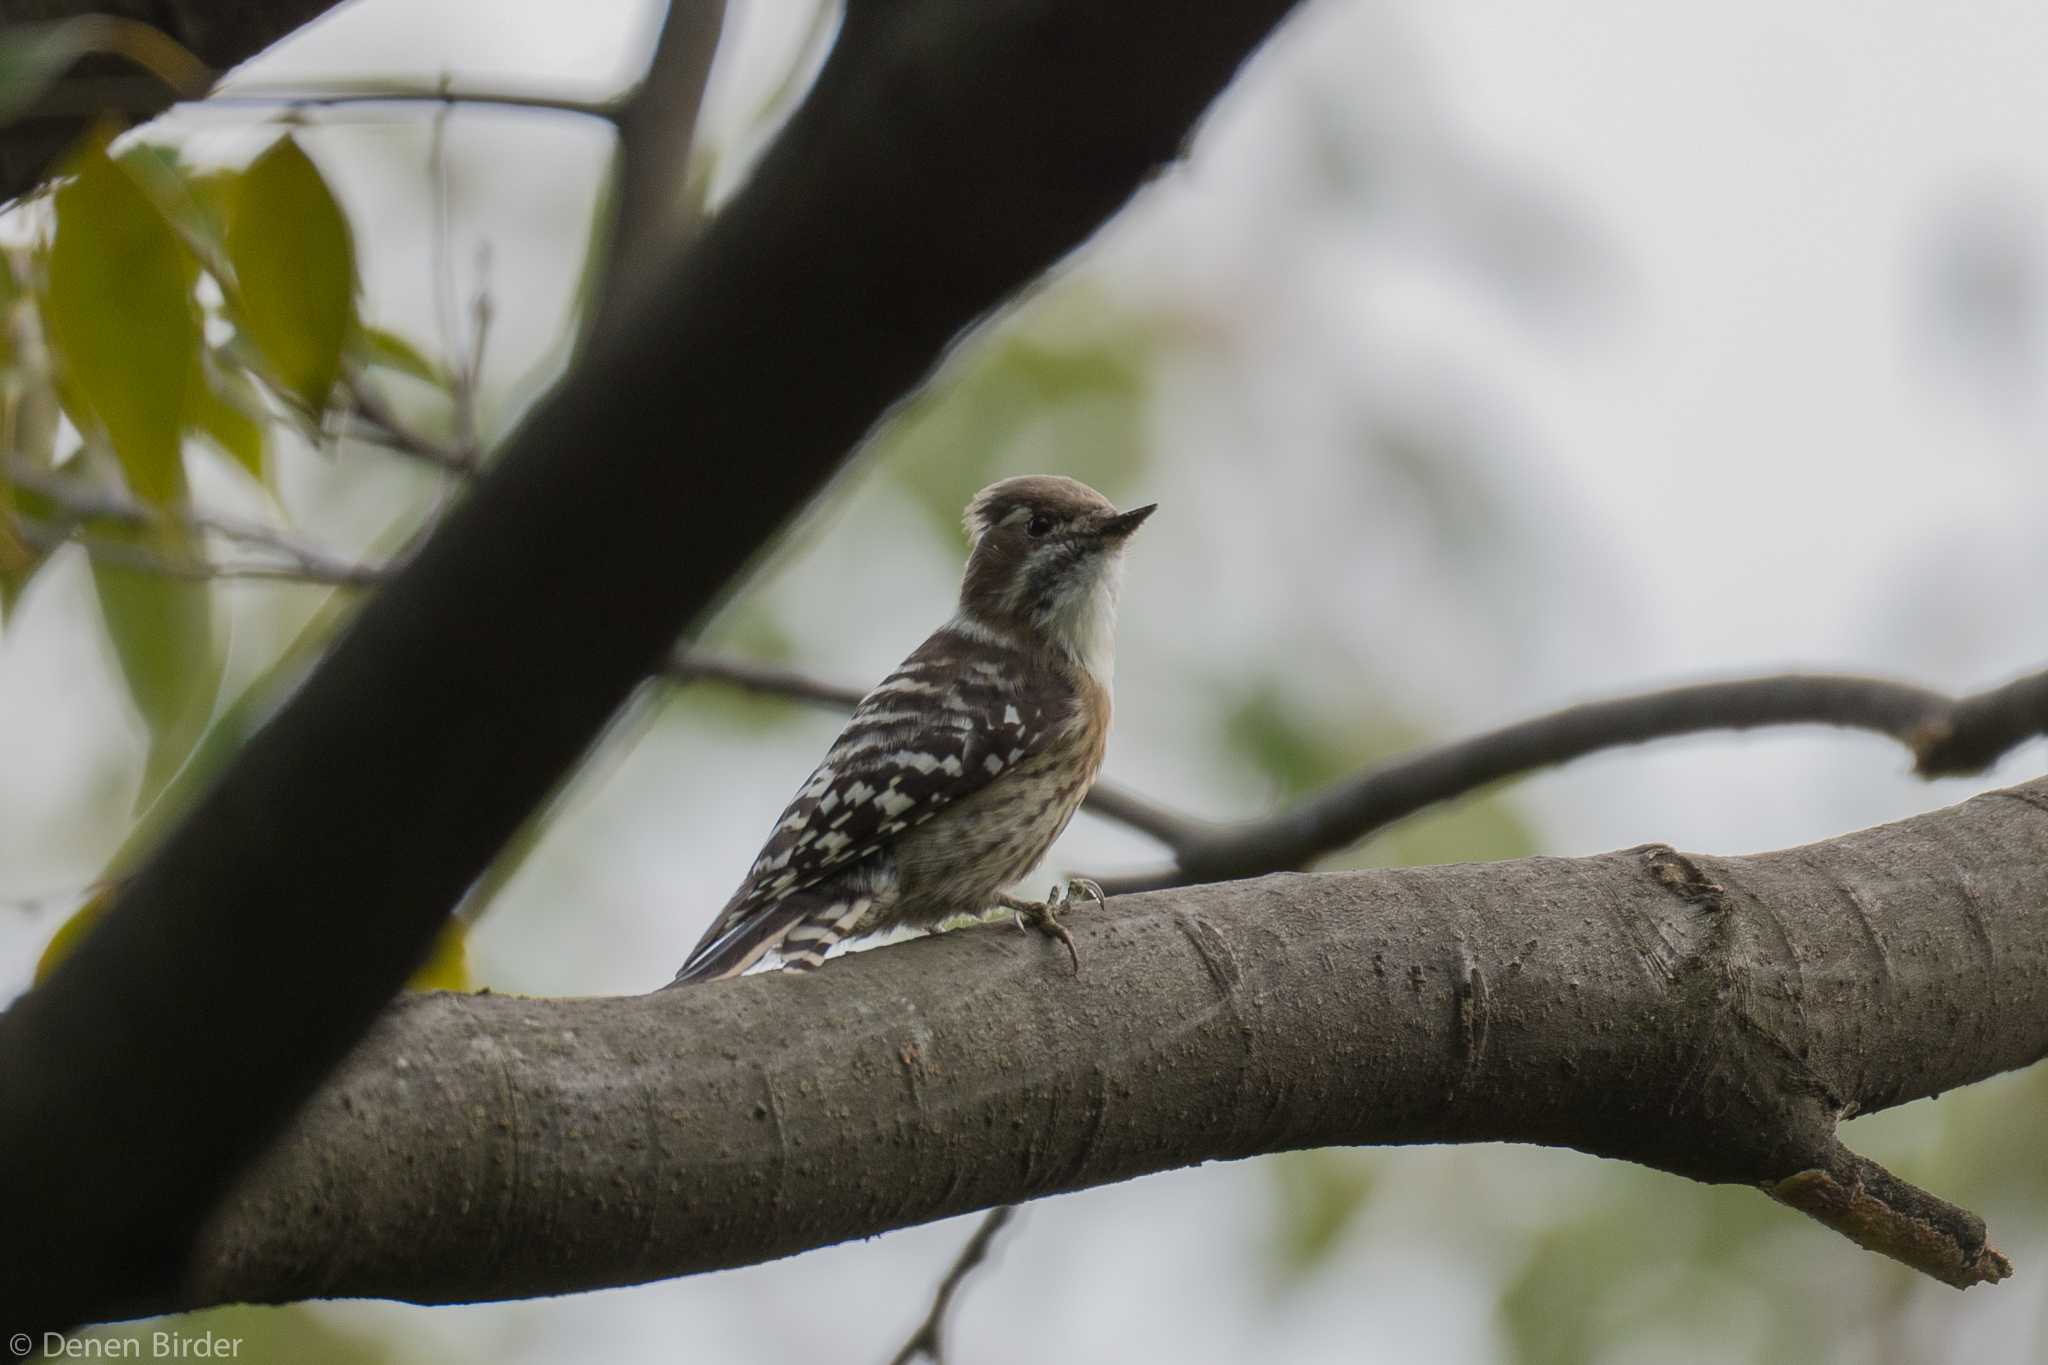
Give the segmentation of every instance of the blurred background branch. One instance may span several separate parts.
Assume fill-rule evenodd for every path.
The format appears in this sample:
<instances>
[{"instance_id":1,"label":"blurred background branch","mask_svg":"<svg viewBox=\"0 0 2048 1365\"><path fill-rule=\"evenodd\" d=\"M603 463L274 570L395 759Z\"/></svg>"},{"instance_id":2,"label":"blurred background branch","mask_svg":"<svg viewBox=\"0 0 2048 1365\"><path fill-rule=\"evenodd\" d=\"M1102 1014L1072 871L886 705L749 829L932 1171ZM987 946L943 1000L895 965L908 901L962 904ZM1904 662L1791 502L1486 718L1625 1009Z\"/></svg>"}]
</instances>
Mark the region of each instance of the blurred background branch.
<instances>
[{"instance_id":1,"label":"blurred background branch","mask_svg":"<svg viewBox=\"0 0 2048 1365\"><path fill-rule=\"evenodd\" d=\"M890 1365L909 1365L920 1359L928 1359L935 1365L944 1365L943 1331L948 1310L954 1297L969 1274L985 1260L996 1237L1016 1213L1016 1205L1002 1205L990 1211L979 1224L939 1283L926 1316L892 1360Z\"/></svg>"},{"instance_id":2,"label":"blurred background branch","mask_svg":"<svg viewBox=\"0 0 2048 1365\"><path fill-rule=\"evenodd\" d=\"M1606 750L1690 734L1786 725L1814 725L1864 730L1892 737L1913 752L1917 771L1927 778L1979 771L2013 748L2048 731L2048 669L1976 694L1954 697L1908 683L1844 675L1789 674L1682 686L1579 705L1383 763L1269 816L1226 825L1196 820L1110 783L1098 783L1083 808L1157 839L1175 852L1176 867L1155 873L1099 876L1106 890L1121 894L1305 868L1402 818L1501 781ZM857 704L865 690L822 681L792 669L677 651L663 669L676 681L710 681L843 711Z\"/></svg>"},{"instance_id":3,"label":"blurred background branch","mask_svg":"<svg viewBox=\"0 0 2048 1365\"><path fill-rule=\"evenodd\" d=\"M590 325L598 329L616 326L622 313L690 237L703 207L687 193L699 110L725 15L725 0L667 0L647 73L626 100L618 122L618 144L611 195L614 207L606 278Z\"/></svg>"},{"instance_id":4,"label":"blurred background branch","mask_svg":"<svg viewBox=\"0 0 2048 1365\"><path fill-rule=\"evenodd\" d=\"M1156 821L1154 830L1176 853L1175 867L1151 874L1100 877L1105 888L1120 893L1256 875L1275 870L1302 868L1411 814L1502 780L1609 749L1687 734L1781 725L1821 725L1865 730L1893 737L1914 753L1917 771L1928 777L1980 770L2015 746L2048 731L2048 672L2039 672L1980 694L1954 698L1909 684L1840 675L1789 675L1691 685L1575 706L1372 768L1268 817L1232 825Z\"/></svg>"}]
</instances>

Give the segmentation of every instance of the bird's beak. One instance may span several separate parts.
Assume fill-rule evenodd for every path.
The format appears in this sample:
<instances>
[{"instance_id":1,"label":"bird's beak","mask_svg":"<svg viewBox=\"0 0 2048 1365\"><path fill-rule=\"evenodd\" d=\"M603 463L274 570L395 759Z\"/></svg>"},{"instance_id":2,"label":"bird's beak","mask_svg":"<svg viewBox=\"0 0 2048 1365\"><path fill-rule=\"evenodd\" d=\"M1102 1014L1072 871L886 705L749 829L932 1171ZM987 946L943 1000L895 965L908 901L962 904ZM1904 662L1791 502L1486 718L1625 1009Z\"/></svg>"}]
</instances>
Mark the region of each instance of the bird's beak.
<instances>
[{"instance_id":1,"label":"bird's beak","mask_svg":"<svg viewBox=\"0 0 2048 1365\"><path fill-rule=\"evenodd\" d=\"M1129 537L1157 508L1157 503L1142 506L1111 516L1100 525L1099 534L1110 542L1120 542Z\"/></svg>"}]
</instances>

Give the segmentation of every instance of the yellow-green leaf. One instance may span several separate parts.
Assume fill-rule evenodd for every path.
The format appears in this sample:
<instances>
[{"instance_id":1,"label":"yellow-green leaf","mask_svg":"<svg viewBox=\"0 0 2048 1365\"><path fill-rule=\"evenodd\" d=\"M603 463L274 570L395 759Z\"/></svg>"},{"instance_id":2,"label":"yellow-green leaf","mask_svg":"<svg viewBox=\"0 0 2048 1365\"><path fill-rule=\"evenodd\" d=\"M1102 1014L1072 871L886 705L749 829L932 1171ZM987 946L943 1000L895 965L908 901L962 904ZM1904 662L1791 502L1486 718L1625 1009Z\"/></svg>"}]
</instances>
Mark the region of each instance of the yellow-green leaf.
<instances>
[{"instance_id":1,"label":"yellow-green leaf","mask_svg":"<svg viewBox=\"0 0 2048 1365\"><path fill-rule=\"evenodd\" d=\"M202 334L193 290L198 267L190 252L131 178L107 156L104 139L94 135L78 155L72 178L55 193L56 223L47 258L41 307L45 337L66 381L59 387L80 430L100 432L109 442L135 495L154 506L167 506L184 490L180 451L186 387Z\"/></svg>"},{"instance_id":2,"label":"yellow-green leaf","mask_svg":"<svg viewBox=\"0 0 2048 1365\"><path fill-rule=\"evenodd\" d=\"M244 372L202 362L188 388L188 422L261 483L265 478L265 464L267 425L259 416L261 404Z\"/></svg>"},{"instance_id":3,"label":"yellow-green leaf","mask_svg":"<svg viewBox=\"0 0 2048 1365\"><path fill-rule=\"evenodd\" d=\"M138 807L148 805L176 772L204 732L218 693L224 659L216 637L209 584L94 558L92 570L103 619L131 695L150 732L150 745ZM102 532L135 550L171 562L193 562L199 557L186 532L174 522L128 532Z\"/></svg>"},{"instance_id":4,"label":"yellow-green leaf","mask_svg":"<svg viewBox=\"0 0 2048 1365\"><path fill-rule=\"evenodd\" d=\"M291 136L285 136L244 171L233 197L225 247L235 275L231 315L254 345L277 384L316 412L325 410L340 374L344 346L355 329L356 269L352 237L346 218L319 170Z\"/></svg>"},{"instance_id":5,"label":"yellow-green leaf","mask_svg":"<svg viewBox=\"0 0 2048 1365\"><path fill-rule=\"evenodd\" d=\"M12 486L0 475L0 610L12 604L8 583L24 578L34 561L34 554L20 535L16 525Z\"/></svg>"},{"instance_id":6,"label":"yellow-green leaf","mask_svg":"<svg viewBox=\"0 0 2048 1365\"><path fill-rule=\"evenodd\" d=\"M365 325L358 334L362 363L392 370L444 390L452 388L453 382L445 368L430 359L403 337L389 330Z\"/></svg>"},{"instance_id":7,"label":"yellow-green leaf","mask_svg":"<svg viewBox=\"0 0 2048 1365\"><path fill-rule=\"evenodd\" d=\"M1276 1181L1274 1252L1277 1268L1285 1278L1296 1279L1325 1263L1334 1247L1370 1202L1375 1188L1376 1163L1371 1153L1335 1148L1281 1154L1266 1165Z\"/></svg>"},{"instance_id":8,"label":"yellow-green leaf","mask_svg":"<svg viewBox=\"0 0 2048 1365\"><path fill-rule=\"evenodd\" d=\"M17 275L17 253L0 249L0 368L13 369L19 362L16 347L14 308L22 295L21 275Z\"/></svg>"},{"instance_id":9,"label":"yellow-green leaf","mask_svg":"<svg viewBox=\"0 0 2048 1365\"><path fill-rule=\"evenodd\" d=\"M103 916L119 883L110 881L101 883L81 906L59 926L37 961L33 976L33 984L41 985Z\"/></svg>"},{"instance_id":10,"label":"yellow-green leaf","mask_svg":"<svg viewBox=\"0 0 2048 1365\"><path fill-rule=\"evenodd\" d=\"M52 510L43 497L14 486L0 477L0 617L11 617L22 592L47 553L23 535L18 518L23 515L46 520Z\"/></svg>"},{"instance_id":11,"label":"yellow-green leaf","mask_svg":"<svg viewBox=\"0 0 2048 1365\"><path fill-rule=\"evenodd\" d=\"M442 990L468 992L473 990L466 953L466 926L461 920L451 918L443 928L427 960L421 964L407 984L407 989L414 991Z\"/></svg>"},{"instance_id":12,"label":"yellow-green leaf","mask_svg":"<svg viewBox=\"0 0 2048 1365\"><path fill-rule=\"evenodd\" d=\"M125 148L114 158L195 257L200 266L216 276L226 275L224 240L227 219L211 183L217 175L233 176L228 172L194 175L181 159L175 149L138 140Z\"/></svg>"},{"instance_id":13,"label":"yellow-green leaf","mask_svg":"<svg viewBox=\"0 0 2048 1365\"><path fill-rule=\"evenodd\" d=\"M185 178L186 187L199 207L203 221L210 225L217 237L224 241L228 225L233 221L240 198L243 175L240 171L228 169L213 169L207 171L188 173Z\"/></svg>"}]
</instances>

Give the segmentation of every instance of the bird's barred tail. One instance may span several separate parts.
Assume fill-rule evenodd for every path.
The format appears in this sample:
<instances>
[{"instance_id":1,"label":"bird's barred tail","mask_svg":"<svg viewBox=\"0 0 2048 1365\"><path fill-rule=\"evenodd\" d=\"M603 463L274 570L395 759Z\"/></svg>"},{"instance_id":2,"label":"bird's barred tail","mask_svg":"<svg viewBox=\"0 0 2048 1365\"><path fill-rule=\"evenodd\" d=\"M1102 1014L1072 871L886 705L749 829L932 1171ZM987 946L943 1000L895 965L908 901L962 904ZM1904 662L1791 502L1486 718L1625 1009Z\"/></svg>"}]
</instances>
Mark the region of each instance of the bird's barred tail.
<instances>
[{"instance_id":1,"label":"bird's barred tail","mask_svg":"<svg viewBox=\"0 0 2048 1365\"><path fill-rule=\"evenodd\" d=\"M833 947L853 932L875 902L873 896L838 896L795 894L773 905L769 911L707 936L669 984L676 985L741 975L772 950L781 950L784 970L807 971L818 967Z\"/></svg>"},{"instance_id":2,"label":"bird's barred tail","mask_svg":"<svg viewBox=\"0 0 2048 1365\"><path fill-rule=\"evenodd\" d=\"M797 924L785 936L781 945L784 970L808 971L818 967L833 947L852 933L874 903L872 897L862 896L835 902Z\"/></svg>"}]
</instances>

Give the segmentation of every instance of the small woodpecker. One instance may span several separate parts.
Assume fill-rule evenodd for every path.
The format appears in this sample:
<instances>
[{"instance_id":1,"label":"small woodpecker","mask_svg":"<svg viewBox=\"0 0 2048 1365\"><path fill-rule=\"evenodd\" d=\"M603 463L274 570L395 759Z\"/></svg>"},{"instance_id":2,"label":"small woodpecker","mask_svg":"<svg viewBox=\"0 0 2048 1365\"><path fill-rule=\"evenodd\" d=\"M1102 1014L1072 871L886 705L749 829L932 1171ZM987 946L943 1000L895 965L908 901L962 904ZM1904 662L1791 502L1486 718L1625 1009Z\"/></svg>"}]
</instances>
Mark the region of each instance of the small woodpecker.
<instances>
[{"instance_id":1,"label":"small woodpecker","mask_svg":"<svg viewBox=\"0 0 2048 1365\"><path fill-rule=\"evenodd\" d=\"M1109 730L1115 608L1125 542L1157 505L1120 512L1093 488L1061 476L1029 476L1000 481L977 493L964 514L971 546L956 613L861 701L842 734L783 813L748 874L676 976L675 983L740 975L773 949L787 968L814 969L839 940L905 925L931 928L950 916L1002 906L1065 944L1079 969L1072 937L1057 918L1077 890L1101 900L1101 888L1080 878L1055 887L1044 903L1016 899L1002 890L1036 866L1086 796L1099 771Z\"/></svg>"}]
</instances>

